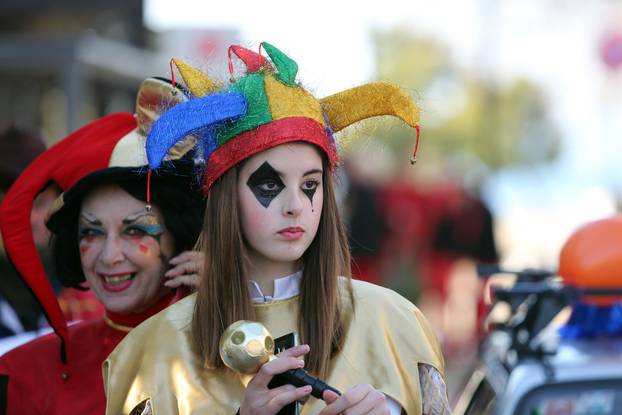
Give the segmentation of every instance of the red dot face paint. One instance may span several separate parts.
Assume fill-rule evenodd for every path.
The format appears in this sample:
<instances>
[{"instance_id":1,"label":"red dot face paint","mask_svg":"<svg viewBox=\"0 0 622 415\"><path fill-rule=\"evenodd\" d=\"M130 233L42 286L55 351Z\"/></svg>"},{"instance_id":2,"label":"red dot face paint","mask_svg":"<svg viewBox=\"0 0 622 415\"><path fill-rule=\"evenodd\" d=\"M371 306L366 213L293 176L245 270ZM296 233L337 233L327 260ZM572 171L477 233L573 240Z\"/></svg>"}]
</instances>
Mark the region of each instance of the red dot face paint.
<instances>
[{"instance_id":1,"label":"red dot face paint","mask_svg":"<svg viewBox=\"0 0 622 415\"><path fill-rule=\"evenodd\" d=\"M142 243L140 243L138 247L139 247L140 251L145 254L149 251L149 247L146 245Z\"/></svg>"},{"instance_id":2,"label":"red dot face paint","mask_svg":"<svg viewBox=\"0 0 622 415\"><path fill-rule=\"evenodd\" d=\"M83 244L85 245L80 245L79 250L81 254L83 254L87 253L90 249L90 245Z\"/></svg>"}]
</instances>

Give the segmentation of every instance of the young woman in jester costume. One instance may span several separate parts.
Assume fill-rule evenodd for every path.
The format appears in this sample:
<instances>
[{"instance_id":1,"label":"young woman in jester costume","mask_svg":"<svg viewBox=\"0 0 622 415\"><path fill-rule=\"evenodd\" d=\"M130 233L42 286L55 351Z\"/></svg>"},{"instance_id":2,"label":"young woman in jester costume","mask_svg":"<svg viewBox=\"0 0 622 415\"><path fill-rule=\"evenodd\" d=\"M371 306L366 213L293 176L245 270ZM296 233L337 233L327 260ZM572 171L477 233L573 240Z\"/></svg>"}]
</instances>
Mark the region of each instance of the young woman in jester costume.
<instances>
[{"instance_id":1,"label":"young woman in jester costume","mask_svg":"<svg viewBox=\"0 0 622 415\"><path fill-rule=\"evenodd\" d=\"M160 167L147 175L145 145L146 133L161 111L181 101L185 94L174 89L170 82L150 78L142 84L138 95L136 114L118 113L103 117L73 133L46 151L26 169L6 195L0 208L0 226L6 250L14 265L40 302L54 333L40 337L0 357L0 413L17 414L104 414L105 399L101 368L104 359L133 327L187 294L184 285L194 286L197 268L202 264L202 254L192 251L199 235L204 205L192 155L195 143L188 139L173 147ZM34 245L29 213L35 196L52 181L65 191L50 209L46 224L53 233L53 248L58 279L67 286L85 290L85 281L106 310L102 318L70 325L65 320ZM147 194L149 179L154 190Z\"/></svg>"},{"instance_id":2,"label":"young woman in jester costume","mask_svg":"<svg viewBox=\"0 0 622 415\"><path fill-rule=\"evenodd\" d=\"M201 239L206 261L197 294L187 297L136 328L111 354L104 365L108 414L142 413L147 414L276 414L286 405L306 400L298 409L305 414L432 414L448 412L441 350L428 322L416 307L391 290L350 279L350 254L336 202L332 174L339 160L332 134L360 120L374 116L394 115L416 129L419 112L408 93L387 83L371 83L318 100L296 82L297 64L273 45L261 43L269 58L236 45L228 50L244 62L248 72L228 86L220 86L183 61L173 59L192 97L163 114L146 138L150 167L156 170L168 148L190 134L202 144L206 164L203 180L207 203ZM240 319L261 322L276 339L292 333L301 341L262 366L252 380L225 367L219 355L219 341L227 327ZM302 367L343 393L324 392L323 399L309 398L310 388L285 385L271 389L267 387L275 374Z\"/></svg>"}]
</instances>

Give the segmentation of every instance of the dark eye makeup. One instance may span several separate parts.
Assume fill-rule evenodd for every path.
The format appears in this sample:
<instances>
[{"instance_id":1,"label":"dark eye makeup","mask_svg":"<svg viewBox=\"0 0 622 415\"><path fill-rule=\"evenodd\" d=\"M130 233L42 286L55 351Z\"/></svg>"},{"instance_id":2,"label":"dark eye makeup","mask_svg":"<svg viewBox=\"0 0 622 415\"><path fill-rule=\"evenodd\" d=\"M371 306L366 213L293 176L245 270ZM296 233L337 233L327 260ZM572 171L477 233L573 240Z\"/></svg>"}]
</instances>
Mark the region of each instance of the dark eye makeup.
<instances>
[{"instance_id":1,"label":"dark eye makeup","mask_svg":"<svg viewBox=\"0 0 622 415\"><path fill-rule=\"evenodd\" d=\"M158 218L151 214L142 214L134 218L127 218L123 220L123 225L122 234L131 237L137 237L150 236L159 241L160 237L164 234L165 230L164 226L159 222ZM98 225L102 222L98 220L92 220L85 218L81 218L81 223L78 230L78 236L79 240L106 235L106 230Z\"/></svg>"},{"instance_id":2,"label":"dark eye makeup","mask_svg":"<svg viewBox=\"0 0 622 415\"><path fill-rule=\"evenodd\" d=\"M309 199L310 200L312 207L313 205L313 197L318 187L319 183L318 181L314 180L308 180L303 183L302 190Z\"/></svg>"},{"instance_id":3,"label":"dark eye makeup","mask_svg":"<svg viewBox=\"0 0 622 415\"><path fill-rule=\"evenodd\" d=\"M130 236L149 236L153 237L157 239L164 233L164 229L161 225L157 224L136 224L125 227L124 233Z\"/></svg>"},{"instance_id":4,"label":"dark eye makeup","mask_svg":"<svg viewBox=\"0 0 622 415\"><path fill-rule=\"evenodd\" d=\"M78 230L78 240L81 240L87 238L92 238L94 237L103 235L104 233L102 229L91 227L84 227L80 226Z\"/></svg>"},{"instance_id":5,"label":"dark eye makeup","mask_svg":"<svg viewBox=\"0 0 622 415\"><path fill-rule=\"evenodd\" d=\"M267 208L271 203L285 187L280 177L276 171L268 162L264 162L260 167L251 174L247 182L247 185L255 196L261 205Z\"/></svg>"}]
</instances>

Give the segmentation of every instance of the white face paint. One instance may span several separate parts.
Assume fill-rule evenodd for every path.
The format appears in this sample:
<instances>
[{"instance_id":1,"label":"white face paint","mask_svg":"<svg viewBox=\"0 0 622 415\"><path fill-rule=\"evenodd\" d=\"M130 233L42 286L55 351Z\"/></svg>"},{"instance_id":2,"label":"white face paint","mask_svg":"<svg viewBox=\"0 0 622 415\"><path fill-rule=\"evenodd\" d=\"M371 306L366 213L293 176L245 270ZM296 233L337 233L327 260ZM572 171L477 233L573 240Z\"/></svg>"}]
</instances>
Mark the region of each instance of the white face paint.
<instances>
[{"instance_id":1,"label":"white face paint","mask_svg":"<svg viewBox=\"0 0 622 415\"><path fill-rule=\"evenodd\" d=\"M83 272L88 283L94 294L107 310L118 313L130 313L143 311L154 304L170 290L163 285L167 262L174 250L172 235L165 229L163 219L158 209L154 206L150 212L146 211L144 202L133 197L118 186L109 185L97 188L86 196L82 203L79 219L79 249Z\"/></svg>"}]
</instances>

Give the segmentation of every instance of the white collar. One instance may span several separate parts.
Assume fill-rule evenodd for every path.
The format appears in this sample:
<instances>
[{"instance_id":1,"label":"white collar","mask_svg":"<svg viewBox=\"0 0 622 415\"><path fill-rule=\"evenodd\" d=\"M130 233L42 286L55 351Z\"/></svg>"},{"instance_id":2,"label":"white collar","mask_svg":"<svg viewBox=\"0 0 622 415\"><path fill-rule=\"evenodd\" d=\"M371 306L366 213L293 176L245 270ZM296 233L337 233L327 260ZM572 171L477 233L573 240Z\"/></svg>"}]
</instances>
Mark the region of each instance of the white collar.
<instances>
[{"instance_id":1,"label":"white collar","mask_svg":"<svg viewBox=\"0 0 622 415\"><path fill-rule=\"evenodd\" d=\"M274 280L274 291L273 296L267 296L263 294L258 283L252 280L247 281L252 301L255 303L263 303L273 301L289 299L298 295L300 291L300 283L302 276L302 269L293 274Z\"/></svg>"}]
</instances>

